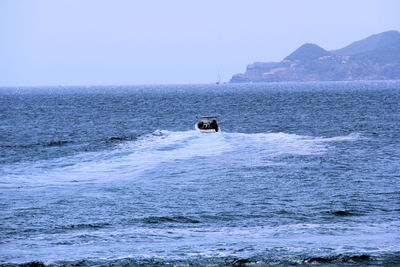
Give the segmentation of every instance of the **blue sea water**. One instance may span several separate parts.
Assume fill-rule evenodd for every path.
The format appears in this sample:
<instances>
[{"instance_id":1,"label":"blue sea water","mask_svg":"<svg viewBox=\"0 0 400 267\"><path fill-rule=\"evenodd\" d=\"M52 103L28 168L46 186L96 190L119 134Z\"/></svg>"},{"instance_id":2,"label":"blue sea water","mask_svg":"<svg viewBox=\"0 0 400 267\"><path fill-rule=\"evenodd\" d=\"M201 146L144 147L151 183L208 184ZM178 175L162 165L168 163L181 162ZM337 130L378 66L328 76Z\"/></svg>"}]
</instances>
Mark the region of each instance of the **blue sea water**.
<instances>
[{"instance_id":1,"label":"blue sea water","mask_svg":"<svg viewBox=\"0 0 400 267\"><path fill-rule=\"evenodd\" d=\"M224 266L306 265L349 266L369 265L400 266L400 81L364 82L287 83L155 86L0 88L0 265L13 266L20 264L63 266L161 266L165 265ZM205 134L194 131L197 115L219 115L221 134Z\"/></svg>"}]
</instances>

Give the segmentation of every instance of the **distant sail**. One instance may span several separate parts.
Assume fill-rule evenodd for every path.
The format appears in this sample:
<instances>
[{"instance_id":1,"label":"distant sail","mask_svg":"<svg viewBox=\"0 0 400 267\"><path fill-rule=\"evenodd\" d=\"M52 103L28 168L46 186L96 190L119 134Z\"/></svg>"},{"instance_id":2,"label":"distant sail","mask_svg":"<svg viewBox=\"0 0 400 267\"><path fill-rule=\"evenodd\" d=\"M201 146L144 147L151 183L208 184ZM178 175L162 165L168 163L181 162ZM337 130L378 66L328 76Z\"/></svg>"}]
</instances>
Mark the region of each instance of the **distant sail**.
<instances>
[{"instance_id":1,"label":"distant sail","mask_svg":"<svg viewBox=\"0 0 400 267\"><path fill-rule=\"evenodd\" d=\"M217 85L221 83L221 77L219 73L218 75L218 79L216 83Z\"/></svg>"}]
</instances>

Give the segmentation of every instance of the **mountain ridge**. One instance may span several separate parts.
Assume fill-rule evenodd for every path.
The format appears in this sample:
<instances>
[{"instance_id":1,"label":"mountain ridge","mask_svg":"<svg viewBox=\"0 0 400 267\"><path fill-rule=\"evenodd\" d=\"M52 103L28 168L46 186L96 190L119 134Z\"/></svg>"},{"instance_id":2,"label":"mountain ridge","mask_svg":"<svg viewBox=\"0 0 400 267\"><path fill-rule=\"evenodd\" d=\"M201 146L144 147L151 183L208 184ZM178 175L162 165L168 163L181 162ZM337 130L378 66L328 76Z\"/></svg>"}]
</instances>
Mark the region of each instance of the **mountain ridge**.
<instances>
[{"instance_id":1,"label":"mountain ridge","mask_svg":"<svg viewBox=\"0 0 400 267\"><path fill-rule=\"evenodd\" d=\"M389 31L383 32L379 34L375 34L361 40L352 43L340 49L330 51L334 54L351 56L355 54L370 51L376 49L380 46L382 46L386 43L392 43L395 41L400 42L400 32L392 30L393 31Z\"/></svg>"},{"instance_id":2,"label":"mountain ridge","mask_svg":"<svg viewBox=\"0 0 400 267\"><path fill-rule=\"evenodd\" d=\"M304 44L298 48L288 56L283 59L286 60L311 60L323 56L331 55L332 54L328 51L315 44L310 43L306 43Z\"/></svg>"},{"instance_id":3,"label":"mountain ridge","mask_svg":"<svg viewBox=\"0 0 400 267\"><path fill-rule=\"evenodd\" d=\"M234 74L229 82L268 82L291 81L330 81L363 80L377 80L400 79L400 32L393 30L372 35L359 41L356 41L340 49L328 51L315 44L308 43L304 44L298 48L280 62L256 62L248 65L245 73Z\"/></svg>"}]
</instances>

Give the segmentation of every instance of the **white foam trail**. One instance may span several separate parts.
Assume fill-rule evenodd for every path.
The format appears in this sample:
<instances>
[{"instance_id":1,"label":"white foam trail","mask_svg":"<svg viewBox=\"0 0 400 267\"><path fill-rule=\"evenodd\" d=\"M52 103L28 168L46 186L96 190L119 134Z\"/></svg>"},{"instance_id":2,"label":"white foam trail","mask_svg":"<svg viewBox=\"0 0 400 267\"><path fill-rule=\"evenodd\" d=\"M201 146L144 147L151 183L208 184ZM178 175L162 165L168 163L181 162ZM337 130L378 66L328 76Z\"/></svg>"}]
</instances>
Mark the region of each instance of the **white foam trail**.
<instances>
[{"instance_id":1,"label":"white foam trail","mask_svg":"<svg viewBox=\"0 0 400 267\"><path fill-rule=\"evenodd\" d=\"M304 136L282 133L262 133L250 134L238 133L204 134L197 131L181 131L175 132L162 130L158 130L153 133L141 137L134 141L122 143L119 147L110 151L80 153L74 156L48 161L10 166L2 169L8 175L2 180L12 184L16 182L28 183L32 181L36 184L41 183L90 182L112 181L118 179L132 179L149 170L156 169L161 163L173 163L198 158L212 158L209 165L217 168L222 164L256 165L275 164L274 159L282 155L310 155L323 153L328 150L331 142L352 141L359 139L359 134L327 138Z\"/></svg>"},{"instance_id":2,"label":"white foam trail","mask_svg":"<svg viewBox=\"0 0 400 267\"><path fill-rule=\"evenodd\" d=\"M20 166L16 172L12 170L16 166L11 166L10 171L12 174L4 178L10 182L17 180L20 182L51 183L78 182L92 182L96 180L108 181L118 179L128 179L134 177L163 163L187 159L195 157L209 157L219 155L229 150L230 146L221 135L207 135L194 131L179 132L159 131L144 136L135 141L129 142L122 144L118 148L111 151L82 153L72 157L68 157L51 161L39 162L33 165L27 166Z\"/></svg>"},{"instance_id":3,"label":"white foam trail","mask_svg":"<svg viewBox=\"0 0 400 267\"><path fill-rule=\"evenodd\" d=\"M359 138L359 134L351 134L347 136L341 136L330 138L303 136L294 134L278 133L259 133L253 134L231 133L225 134L229 137L231 142L236 144L237 147L257 150L262 154L268 154L270 158L285 154L296 155L311 155L325 152L328 148L327 142L340 141L352 141Z\"/></svg>"},{"instance_id":4,"label":"white foam trail","mask_svg":"<svg viewBox=\"0 0 400 267\"><path fill-rule=\"evenodd\" d=\"M360 134L358 133L351 133L351 134L344 136L340 136L328 138L316 138L314 139L315 141L326 142L346 141L354 141L360 138Z\"/></svg>"}]
</instances>

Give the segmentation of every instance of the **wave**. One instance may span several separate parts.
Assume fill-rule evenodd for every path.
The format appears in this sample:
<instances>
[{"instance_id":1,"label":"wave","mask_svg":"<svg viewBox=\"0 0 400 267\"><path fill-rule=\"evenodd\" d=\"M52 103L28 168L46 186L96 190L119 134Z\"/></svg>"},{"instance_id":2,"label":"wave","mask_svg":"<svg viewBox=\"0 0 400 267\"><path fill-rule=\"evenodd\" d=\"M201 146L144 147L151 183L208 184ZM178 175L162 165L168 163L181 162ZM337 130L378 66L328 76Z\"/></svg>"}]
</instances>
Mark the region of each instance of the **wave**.
<instances>
[{"instance_id":1,"label":"wave","mask_svg":"<svg viewBox=\"0 0 400 267\"><path fill-rule=\"evenodd\" d=\"M183 216L171 216L173 217L163 216L160 217L156 216L153 216L149 217L142 219L143 222L147 224L153 224L172 223L185 223L196 224L201 222L198 220Z\"/></svg>"},{"instance_id":2,"label":"wave","mask_svg":"<svg viewBox=\"0 0 400 267\"><path fill-rule=\"evenodd\" d=\"M233 256L217 257L195 257L183 259L169 259L153 257L151 258L141 258L125 257L117 259L84 259L72 261L62 260L52 263L46 264L40 261L34 261L17 264L15 263L4 263L0 264L1 267L30 267L63 266L67 267L72 266L158 266L253 266L257 267L262 266L308 266L312 265L319 266L336 266L340 265L351 266L398 266L400 263L400 257L398 252L383 255L361 254L338 254L318 256L298 255L279 257L261 255L247 258L242 258Z\"/></svg>"},{"instance_id":3,"label":"wave","mask_svg":"<svg viewBox=\"0 0 400 267\"><path fill-rule=\"evenodd\" d=\"M105 141L107 143L118 143L126 141L132 141L137 139L137 136L131 135L125 135L121 136L113 136L104 138L103 141Z\"/></svg>"},{"instance_id":4,"label":"wave","mask_svg":"<svg viewBox=\"0 0 400 267\"><path fill-rule=\"evenodd\" d=\"M360 214L351 211L343 210L338 210L336 211L332 211L328 212L328 213L333 215L342 217L349 216L356 216Z\"/></svg>"},{"instance_id":5,"label":"wave","mask_svg":"<svg viewBox=\"0 0 400 267\"><path fill-rule=\"evenodd\" d=\"M1 145L2 147L7 148L27 148L44 147L48 147L63 146L68 144L73 143L73 141L61 140L49 140L51 141L46 141L28 144L21 144L5 145Z\"/></svg>"},{"instance_id":6,"label":"wave","mask_svg":"<svg viewBox=\"0 0 400 267\"><path fill-rule=\"evenodd\" d=\"M9 260L13 259L18 262L26 261L41 261L52 266L151 266L157 262L160 266L171 265L186 266L190 265L201 266L223 266L242 265L257 266L276 265L280 266L339 265L357 266L361 265L386 266L397 266L400 262L399 246L393 233L397 231L399 224L391 222L365 226L364 222L343 224L333 223L308 224L302 223L292 225L286 224L252 227L219 227L199 225L194 222L196 218L184 216L158 216L152 217L137 218L134 223L128 221L126 225L116 228L94 223L70 226L65 225L62 233L57 232L56 238L46 245L51 252L49 256L45 251L36 251L32 255L27 248L26 256L19 258L13 257L11 252ZM91 236L90 240L102 240L94 248L97 253L93 254L82 249L82 241L86 241L87 235ZM64 253L66 248L64 244L68 244L68 253ZM371 240L370 244L365 245L365 240ZM138 226L136 222L143 222ZM58 244L62 249L58 251ZM353 240L349 245L348 240ZM92 255L89 259L87 255Z\"/></svg>"},{"instance_id":7,"label":"wave","mask_svg":"<svg viewBox=\"0 0 400 267\"><path fill-rule=\"evenodd\" d=\"M307 264L324 263L351 263L358 264L365 263L371 259L371 256L366 254L356 255L346 255L338 254L340 255L325 256L307 257L302 260L303 263Z\"/></svg>"},{"instance_id":8,"label":"wave","mask_svg":"<svg viewBox=\"0 0 400 267\"><path fill-rule=\"evenodd\" d=\"M76 224L62 225L56 228L67 229L72 229L76 230L87 229L95 229L104 228L111 225L108 223L89 223L85 224L81 223L83 224Z\"/></svg>"},{"instance_id":9,"label":"wave","mask_svg":"<svg viewBox=\"0 0 400 267\"><path fill-rule=\"evenodd\" d=\"M78 142L73 140L51 140L47 141L38 142L27 144L22 143L18 144L0 144L0 147L7 148L19 148L26 149L40 147L46 148L47 147L59 147L64 146L70 144L78 144ZM120 136L112 136L97 140L88 140L88 142L103 142L107 144L112 144L119 143L127 141L131 141L136 140L137 137L132 135L124 135Z\"/></svg>"}]
</instances>

